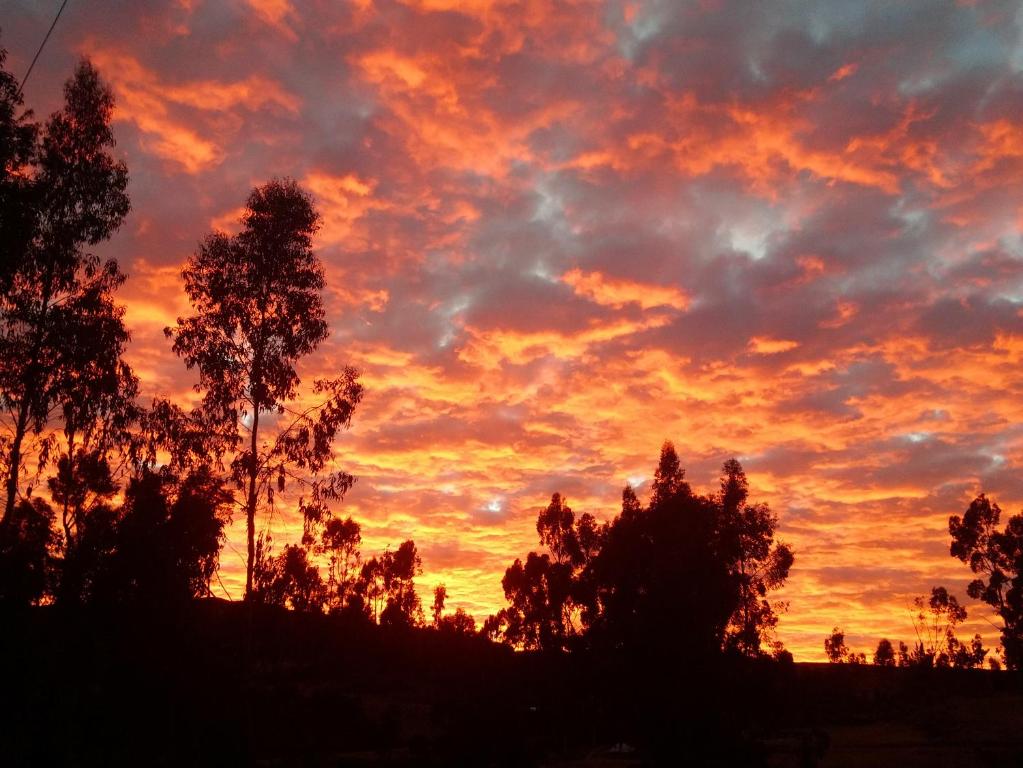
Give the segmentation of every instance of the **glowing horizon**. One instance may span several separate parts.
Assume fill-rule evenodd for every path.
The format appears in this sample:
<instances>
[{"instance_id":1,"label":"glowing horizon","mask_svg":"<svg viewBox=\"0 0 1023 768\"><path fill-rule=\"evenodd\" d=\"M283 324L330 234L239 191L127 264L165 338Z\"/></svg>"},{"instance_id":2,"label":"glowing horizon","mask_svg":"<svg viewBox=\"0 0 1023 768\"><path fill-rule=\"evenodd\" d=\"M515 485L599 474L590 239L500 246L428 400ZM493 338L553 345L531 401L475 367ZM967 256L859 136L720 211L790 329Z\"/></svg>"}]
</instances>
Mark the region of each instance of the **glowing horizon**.
<instances>
[{"instance_id":1,"label":"glowing horizon","mask_svg":"<svg viewBox=\"0 0 1023 768\"><path fill-rule=\"evenodd\" d=\"M983 489L1010 515L1022 507L1023 207L1023 11L1013 2L755 4L394 0L302 4L288 0L178 1L103 8L69 5L24 92L40 117L55 109L76 58L87 54L116 92L116 152L128 162L133 211L119 232L96 252L118 258L129 279L119 294L133 338L127 358L141 379L143 396L190 402L192 379L161 332L189 310L180 281L180 266L210 228L232 229L250 188L274 176L291 176L313 194L324 222L316 246L326 270L330 339L302 364L304 383L349 363L361 368L367 396L336 448L343 467L360 478L338 512L362 523L365 555L414 537L423 557L422 598L443 581L451 608L464 607L480 621L504 604L500 578L511 561L536 548L535 513L559 490L574 510L610 518L628 481L644 500L662 441L674 440L695 491L712 491L722 461L737 456L749 474L752 499L769 502L795 555L778 634L798 660L823 660L823 638L838 624L853 650L871 652L880 638L912 642L911 600L943 583L967 605L971 616L961 632L998 644L990 609L965 597L970 570L948 555L947 521ZM13 74L22 76L58 5L5 0L1 41ZM245 536L237 518L221 560L223 581L236 599L245 574L236 549ZM298 522L285 514L274 522L275 535L294 539Z\"/></svg>"}]
</instances>

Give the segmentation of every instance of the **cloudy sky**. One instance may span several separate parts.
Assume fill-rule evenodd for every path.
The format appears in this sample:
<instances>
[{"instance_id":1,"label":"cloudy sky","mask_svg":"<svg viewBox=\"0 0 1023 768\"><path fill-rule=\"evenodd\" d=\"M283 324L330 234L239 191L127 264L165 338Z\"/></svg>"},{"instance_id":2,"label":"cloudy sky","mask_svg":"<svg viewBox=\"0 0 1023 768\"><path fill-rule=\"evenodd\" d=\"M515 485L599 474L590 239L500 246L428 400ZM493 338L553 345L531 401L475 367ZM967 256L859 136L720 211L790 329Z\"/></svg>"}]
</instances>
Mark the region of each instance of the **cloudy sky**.
<instances>
[{"instance_id":1,"label":"cloudy sky","mask_svg":"<svg viewBox=\"0 0 1023 768\"><path fill-rule=\"evenodd\" d=\"M363 523L368 552L413 536L423 553L422 593L443 580L451 600L481 618L502 605L500 578L509 561L535 547L535 514L556 489L576 511L612 516L627 480L645 494L662 440L674 439L696 489L713 490L721 461L736 455L749 471L754 496L771 504L796 555L779 635L800 660L821 660L823 637L838 623L856 650L870 650L880 636L911 641L910 601L939 582L965 597L968 569L948 556L947 520L983 488L1012 513L1023 505L1023 120L1023 12L1017 2L638 2L448 0L71 2L26 87L26 102L44 115L59 105L61 85L79 56L89 56L115 91L117 150L130 166L133 212L102 254L117 257L130 277L121 295L133 337L129 355L147 394L189 401L192 377L172 354L161 330L187 311L179 270L206 231L233 228L249 189L273 176L293 176L315 196L324 220L317 246L326 267L332 337L301 369L306 382L350 362L363 370L367 396L337 454L360 479L341 509ZM60 2L0 0L0 22L10 70L22 76ZM223 581L237 598L244 573L238 524L223 558ZM985 607L969 602L973 629L996 638ZM287 515L274 522L279 539L295 528Z\"/></svg>"}]
</instances>

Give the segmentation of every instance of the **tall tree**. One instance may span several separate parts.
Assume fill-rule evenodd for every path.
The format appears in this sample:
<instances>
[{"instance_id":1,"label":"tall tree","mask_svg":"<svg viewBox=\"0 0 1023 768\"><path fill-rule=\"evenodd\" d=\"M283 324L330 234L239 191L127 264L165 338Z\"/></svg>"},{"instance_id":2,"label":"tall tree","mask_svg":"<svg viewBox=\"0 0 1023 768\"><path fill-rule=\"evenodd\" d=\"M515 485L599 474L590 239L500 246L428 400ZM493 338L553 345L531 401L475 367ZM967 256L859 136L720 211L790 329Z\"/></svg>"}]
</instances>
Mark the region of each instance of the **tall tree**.
<instances>
[{"instance_id":1,"label":"tall tree","mask_svg":"<svg viewBox=\"0 0 1023 768\"><path fill-rule=\"evenodd\" d=\"M205 390L203 405L208 420L225 426L218 453L232 453L231 474L242 493L247 537L246 597L252 596L256 548L255 520L260 507L273 507L274 493L283 491L289 479L308 487L300 502L311 544L311 526L329 519L326 502L341 499L356 478L341 470L319 476L333 456L330 445L339 430L347 429L363 391L355 369L348 367L334 379L317 381L313 389L319 403L295 407L300 382L296 365L328 336L321 293L324 286L323 268L312 249L312 238L320 223L310 196L292 180L273 180L251 192L242 219L243 231L233 237L217 231L207 236L183 269L185 288L196 313L165 330L173 340L173 350L199 372L198 390Z\"/></svg>"},{"instance_id":2,"label":"tall tree","mask_svg":"<svg viewBox=\"0 0 1023 768\"><path fill-rule=\"evenodd\" d=\"M62 408L66 428L75 433L87 416L77 404L90 402L98 394L108 394L132 380L119 359L128 336L112 296L124 279L114 260L103 262L85 249L108 238L120 225L129 209L126 167L109 153L115 143L110 126L114 97L89 62L83 61L64 87L65 105L48 120L25 168L20 171L21 183L27 187L27 206L18 217L23 236L12 240L19 250L11 255L13 266L0 302L0 403L9 416L10 430L1 443L6 495L3 520L9 519L19 495L28 435L39 435ZM52 444L45 442L39 456L45 465ZM72 463L77 451L67 452Z\"/></svg>"},{"instance_id":3,"label":"tall tree","mask_svg":"<svg viewBox=\"0 0 1023 768\"><path fill-rule=\"evenodd\" d=\"M738 586L739 602L729 621L725 637L725 646L750 656L761 655L763 641L768 640L778 621L776 611L786 605L772 602L768 599L769 592L783 585L794 561L793 553L787 545L773 542L778 519L765 504L749 504L749 484L741 464L733 458L726 461L722 467L718 497L717 546Z\"/></svg>"},{"instance_id":4,"label":"tall tree","mask_svg":"<svg viewBox=\"0 0 1023 768\"><path fill-rule=\"evenodd\" d=\"M967 591L971 598L981 600L993 608L1002 620L1001 638L1006 664L1011 670L1023 667L1023 515L1015 515L1009 518L1003 531L999 529L1000 507L982 494L973 500L962 517L955 515L949 518L949 532L952 538L951 555L968 564L972 572L979 576L969 584Z\"/></svg>"}]
</instances>

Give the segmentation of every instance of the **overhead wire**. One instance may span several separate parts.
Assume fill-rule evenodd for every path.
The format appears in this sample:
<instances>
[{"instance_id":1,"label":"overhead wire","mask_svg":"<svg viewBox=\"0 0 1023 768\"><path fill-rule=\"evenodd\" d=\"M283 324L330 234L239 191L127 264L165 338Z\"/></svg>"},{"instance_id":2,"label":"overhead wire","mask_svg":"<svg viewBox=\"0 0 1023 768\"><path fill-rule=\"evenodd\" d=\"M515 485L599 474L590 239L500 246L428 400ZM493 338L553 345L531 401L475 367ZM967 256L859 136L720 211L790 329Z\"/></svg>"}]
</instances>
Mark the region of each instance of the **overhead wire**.
<instances>
[{"instance_id":1,"label":"overhead wire","mask_svg":"<svg viewBox=\"0 0 1023 768\"><path fill-rule=\"evenodd\" d=\"M21 97L24 87L36 64L59 19L68 3L69 0L63 0L63 1L54 19L41 43L26 72L18 88L17 97Z\"/></svg>"}]
</instances>

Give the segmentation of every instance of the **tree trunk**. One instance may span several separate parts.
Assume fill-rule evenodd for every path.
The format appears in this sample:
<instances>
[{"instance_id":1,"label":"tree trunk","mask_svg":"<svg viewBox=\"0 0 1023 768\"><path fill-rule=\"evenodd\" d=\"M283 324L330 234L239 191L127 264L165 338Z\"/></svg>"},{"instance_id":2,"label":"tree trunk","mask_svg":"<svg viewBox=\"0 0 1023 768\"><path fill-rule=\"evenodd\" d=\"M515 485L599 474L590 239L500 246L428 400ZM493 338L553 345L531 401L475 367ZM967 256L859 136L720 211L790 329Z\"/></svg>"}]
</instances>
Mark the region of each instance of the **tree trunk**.
<instances>
[{"instance_id":1,"label":"tree trunk","mask_svg":"<svg viewBox=\"0 0 1023 768\"><path fill-rule=\"evenodd\" d=\"M253 422L251 430L249 472L249 487L246 505L247 547L247 558L245 600L251 599L253 584L255 549L255 521L257 481L258 474L257 437L259 418L259 402L253 404Z\"/></svg>"}]
</instances>

